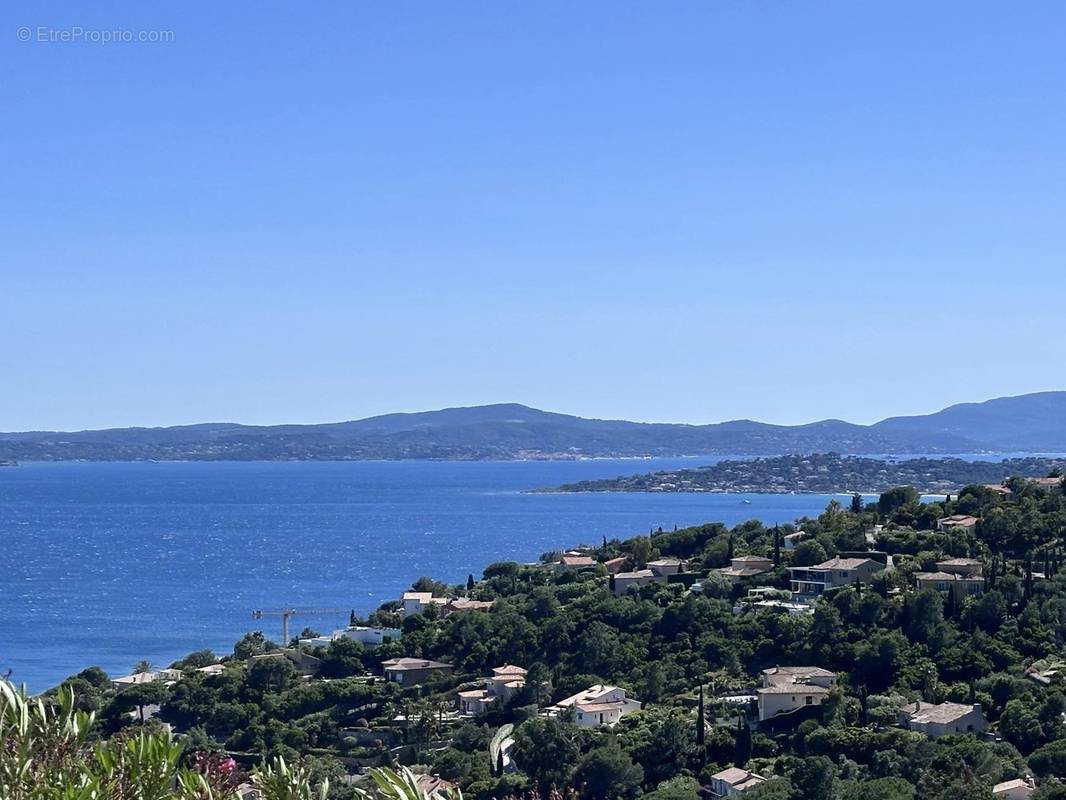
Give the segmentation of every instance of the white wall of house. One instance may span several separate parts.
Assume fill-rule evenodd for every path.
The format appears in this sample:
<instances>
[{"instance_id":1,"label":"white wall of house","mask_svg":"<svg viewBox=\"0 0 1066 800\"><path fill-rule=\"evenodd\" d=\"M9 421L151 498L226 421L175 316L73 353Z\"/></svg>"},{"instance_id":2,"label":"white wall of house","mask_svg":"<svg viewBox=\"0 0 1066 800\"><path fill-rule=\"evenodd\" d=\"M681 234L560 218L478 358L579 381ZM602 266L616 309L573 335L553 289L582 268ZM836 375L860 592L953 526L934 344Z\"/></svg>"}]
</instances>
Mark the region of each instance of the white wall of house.
<instances>
[{"instance_id":1,"label":"white wall of house","mask_svg":"<svg viewBox=\"0 0 1066 800\"><path fill-rule=\"evenodd\" d=\"M828 695L823 692L804 692L804 685L796 685L794 692L786 693L760 693L758 702L759 706L759 720L765 720L780 713L789 712L810 705L820 705Z\"/></svg>"}]
</instances>

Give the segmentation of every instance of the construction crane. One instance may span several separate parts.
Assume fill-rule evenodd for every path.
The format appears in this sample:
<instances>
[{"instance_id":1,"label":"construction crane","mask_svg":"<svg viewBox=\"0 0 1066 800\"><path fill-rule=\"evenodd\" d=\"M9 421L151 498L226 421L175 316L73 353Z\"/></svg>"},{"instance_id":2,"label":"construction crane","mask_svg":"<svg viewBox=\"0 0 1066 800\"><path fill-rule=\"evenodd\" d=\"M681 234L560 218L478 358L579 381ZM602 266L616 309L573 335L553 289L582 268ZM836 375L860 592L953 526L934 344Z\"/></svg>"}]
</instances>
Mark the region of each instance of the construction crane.
<instances>
[{"instance_id":1,"label":"construction crane","mask_svg":"<svg viewBox=\"0 0 1066 800\"><path fill-rule=\"evenodd\" d=\"M321 615L339 613L347 613L348 609L341 608L317 609L291 609L271 610L253 610L252 615L254 619L258 620L268 616L280 616L282 619L282 647L288 647L290 642L289 633L289 623L290 617L297 615Z\"/></svg>"}]
</instances>

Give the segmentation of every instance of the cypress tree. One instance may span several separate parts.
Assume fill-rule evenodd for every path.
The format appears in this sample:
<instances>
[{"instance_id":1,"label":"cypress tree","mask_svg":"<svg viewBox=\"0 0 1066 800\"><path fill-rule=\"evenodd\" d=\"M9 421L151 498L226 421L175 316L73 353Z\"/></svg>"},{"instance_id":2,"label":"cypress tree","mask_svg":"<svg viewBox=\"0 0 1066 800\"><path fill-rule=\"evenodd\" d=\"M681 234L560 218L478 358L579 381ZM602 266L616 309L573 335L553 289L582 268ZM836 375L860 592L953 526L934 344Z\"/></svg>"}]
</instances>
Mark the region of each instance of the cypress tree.
<instances>
[{"instance_id":1,"label":"cypress tree","mask_svg":"<svg viewBox=\"0 0 1066 800\"><path fill-rule=\"evenodd\" d=\"M696 737L696 743L698 748L700 748L701 760L703 756L703 749L705 746L705 718L704 695L703 685L701 684L699 690L699 694L697 714Z\"/></svg>"},{"instance_id":2,"label":"cypress tree","mask_svg":"<svg viewBox=\"0 0 1066 800\"><path fill-rule=\"evenodd\" d=\"M743 768L751 757L752 749L752 743L751 730L747 722L746 716L741 712L736 738L736 743L735 762L736 766Z\"/></svg>"},{"instance_id":3,"label":"cypress tree","mask_svg":"<svg viewBox=\"0 0 1066 800\"><path fill-rule=\"evenodd\" d=\"M475 582L474 578L472 574L468 574L467 584L467 590L472 591L475 587Z\"/></svg>"},{"instance_id":4,"label":"cypress tree","mask_svg":"<svg viewBox=\"0 0 1066 800\"><path fill-rule=\"evenodd\" d=\"M774 567L778 567L780 563L781 534L779 526L775 525L774 529L773 548L773 561Z\"/></svg>"}]
</instances>

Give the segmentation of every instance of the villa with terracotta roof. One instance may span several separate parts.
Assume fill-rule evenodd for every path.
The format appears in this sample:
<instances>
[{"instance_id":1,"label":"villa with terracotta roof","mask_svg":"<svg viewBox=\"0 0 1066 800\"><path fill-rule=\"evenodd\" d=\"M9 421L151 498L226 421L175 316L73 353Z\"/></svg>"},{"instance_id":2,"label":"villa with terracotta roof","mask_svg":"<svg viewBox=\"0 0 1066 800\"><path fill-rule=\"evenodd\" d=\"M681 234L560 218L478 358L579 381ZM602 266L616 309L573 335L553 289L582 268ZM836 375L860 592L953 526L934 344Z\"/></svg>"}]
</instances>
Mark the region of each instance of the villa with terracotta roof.
<instances>
[{"instance_id":1,"label":"villa with terracotta roof","mask_svg":"<svg viewBox=\"0 0 1066 800\"><path fill-rule=\"evenodd\" d=\"M828 590L845 586L852 585L857 582L869 583L875 573L885 569L885 565L878 561L870 558L846 558L836 557L810 567L790 567L792 593L803 595L820 595Z\"/></svg>"},{"instance_id":2,"label":"villa with terracotta roof","mask_svg":"<svg viewBox=\"0 0 1066 800\"><path fill-rule=\"evenodd\" d=\"M983 574L983 563L981 560L972 558L952 558L937 562L938 569L942 571L965 576L979 576Z\"/></svg>"},{"instance_id":3,"label":"villa with terracotta roof","mask_svg":"<svg viewBox=\"0 0 1066 800\"><path fill-rule=\"evenodd\" d=\"M628 572L620 572L612 576L614 595L623 596L630 591L652 583L666 583L670 575L674 575L684 571L685 563L677 559L661 559L648 562L644 569Z\"/></svg>"},{"instance_id":4,"label":"villa with terracotta roof","mask_svg":"<svg viewBox=\"0 0 1066 800\"><path fill-rule=\"evenodd\" d=\"M732 582L736 583L745 578L753 577L770 571L773 567L773 560L767 557L752 555L743 555L731 559L729 567L719 568L717 572L727 578Z\"/></svg>"},{"instance_id":5,"label":"villa with terracotta roof","mask_svg":"<svg viewBox=\"0 0 1066 800\"><path fill-rule=\"evenodd\" d=\"M919 701L903 706L900 710L900 726L923 733L932 738L938 738L946 735L983 732L988 726L980 704L963 704L952 702L935 704Z\"/></svg>"},{"instance_id":6,"label":"villa with terracotta roof","mask_svg":"<svg viewBox=\"0 0 1066 800\"><path fill-rule=\"evenodd\" d=\"M765 783L767 779L760 775L738 767L729 767L711 776L708 788L713 798L722 798L735 797L754 787Z\"/></svg>"},{"instance_id":7,"label":"villa with terracotta roof","mask_svg":"<svg viewBox=\"0 0 1066 800\"><path fill-rule=\"evenodd\" d=\"M943 532L955 529L961 529L971 531L975 528L978 522L978 518L971 515L957 514L946 517L937 520L937 530Z\"/></svg>"},{"instance_id":8,"label":"villa with terracotta roof","mask_svg":"<svg viewBox=\"0 0 1066 800\"><path fill-rule=\"evenodd\" d=\"M1029 800L1035 792L1036 788L1035 782L1032 777L1027 775L1027 776L995 784L992 791L993 797L997 800Z\"/></svg>"},{"instance_id":9,"label":"villa with terracotta roof","mask_svg":"<svg viewBox=\"0 0 1066 800\"><path fill-rule=\"evenodd\" d=\"M604 566L609 574L617 574L624 571L630 560L628 556L620 556L603 562Z\"/></svg>"},{"instance_id":10,"label":"villa with terracotta roof","mask_svg":"<svg viewBox=\"0 0 1066 800\"><path fill-rule=\"evenodd\" d=\"M614 725L624 716L642 708L641 702L627 698L624 689L606 685L594 685L585 690L563 700L546 710L549 715L558 715L570 709L574 710L573 722L582 727L597 727L601 725Z\"/></svg>"},{"instance_id":11,"label":"villa with terracotta roof","mask_svg":"<svg viewBox=\"0 0 1066 800\"><path fill-rule=\"evenodd\" d=\"M684 561L673 558L665 558L647 562L646 567L658 576L665 578L670 575L677 574L685 569L685 565Z\"/></svg>"},{"instance_id":12,"label":"villa with terracotta roof","mask_svg":"<svg viewBox=\"0 0 1066 800\"><path fill-rule=\"evenodd\" d=\"M756 690L759 710L759 720L763 721L781 714L789 713L804 707L819 705L826 699L836 685L837 676L835 672L812 666L794 666L782 667L778 666L762 670L762 687Z\"/></svg>"},{"instance_id":13,"label":"villa with terracotta roof","mask_svg":"<svg viewBox=\"0 0 1066 800\"><path fill-rule=\"evenodd\" d=\"M451 675L454 669L451 664L424 659L412 658L397 658L383 661L382 666L386 680L397 683L403 686L413 686L435 678Z\"/></svg>"},{"instance_id":14,"label":"villa with terracotta roof","mask_svg":"<svg viewBox=\"0 0 1066 800\"><path fill-rule=\"evenodd\" d=\"M506 703L517 691L525 686L527 672L524 668L512 665L493 668L493 675L484 680L485 684L484 688L458 691L458 709L460 714L475 715L483 713L496 703Z\"/></svg>"},{"instance_id":15,"label":"villa with terracotta roof","mask_svg":"<svg viewBox=\"0 0 1066 800\"><path fill-rule=\"evenodd\" d=\"M590 556L585 554L564 554L558 563L559 567L566 570L577 570L591 568L595 567L598 562Z\"/></svg>"}]
</instances>

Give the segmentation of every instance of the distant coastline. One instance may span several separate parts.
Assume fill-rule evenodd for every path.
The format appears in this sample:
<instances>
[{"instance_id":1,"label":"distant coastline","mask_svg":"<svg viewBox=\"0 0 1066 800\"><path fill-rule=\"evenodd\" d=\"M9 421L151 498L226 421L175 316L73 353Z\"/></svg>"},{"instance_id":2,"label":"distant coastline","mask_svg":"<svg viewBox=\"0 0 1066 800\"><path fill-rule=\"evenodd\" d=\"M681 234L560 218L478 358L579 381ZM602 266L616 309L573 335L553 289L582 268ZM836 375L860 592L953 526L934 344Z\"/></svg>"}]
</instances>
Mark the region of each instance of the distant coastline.
<instances>
[{"instance_id":1,"label":"distant coastline","mask_svg":"<svg viewBox=\"0 0 1066 800\"><path fill-rule=\"evenodd\" d=\"M831 419L800 425L775 425L748 420L696 425L585 418L540 410L513 403L387 415L336 423L257 426L232 423L211 423L150 428L140 427L76 431L35 431L0 433L0 460L37 461L372 461L440 460L445 461L572 461L605 458L620 459L673 458L691 456L775 456L787 453L899 454L1012 453L1046 450L1066 452L1066 392L1047 392L953 406L929 415L889 418L867 426Z\"/></svg>"},{"instance_id":2,"label":"distant coastline","mask_svg":"<svg viewBox=\"0 0 1066 800\"><path fill-rule=\"evenodd\" d=\"M1066 458L1027 457L988 461L970 461L954 458L922 458L893 461L829 453L720 461L715 464L693 468L585 481L532 490L536 493L591 493L614 492L747 494L878 494L895 486L907 485L924 494L941 495L956 492L969 485L1000 487L1011 477L1035 479L1066 471Z\"/></svg>"}]
</instances>

